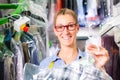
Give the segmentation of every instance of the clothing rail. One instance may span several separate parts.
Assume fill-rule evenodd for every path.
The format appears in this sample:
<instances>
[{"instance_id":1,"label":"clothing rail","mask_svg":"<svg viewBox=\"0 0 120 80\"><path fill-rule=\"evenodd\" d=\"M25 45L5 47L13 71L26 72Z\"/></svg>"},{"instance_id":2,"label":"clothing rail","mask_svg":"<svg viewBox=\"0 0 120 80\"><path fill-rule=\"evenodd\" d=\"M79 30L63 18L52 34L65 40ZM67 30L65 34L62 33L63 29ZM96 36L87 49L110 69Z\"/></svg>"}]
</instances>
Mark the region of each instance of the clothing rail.
<instances>
[{"instance_id":1,"label":"clothing rail","mask_svg":"<svg viewBox=\"0 0 120 80\"><path fill-rule=\"evenodd\" d=\"M18 4L0 4L0 9L16 9L18 6Z\"/></svg>"},{"instance_id":2,"label":"clothing rail","mask_svg":"<svg viewBox=\"0 0 120 80\"><path fill-rule=\"evenodd\" d=\"M16 3L17 4L0 4L0 9L16 9L14 11L10 13L11 15L14 14L20 14L22 12L23 8L24 7L20 5ZM4 18L0 18L0 25L5 24L7 21L8 23L8 17L2 17ZM19 3L21 3L25 0L19 0Z\"/></svg>"}]
</instances>

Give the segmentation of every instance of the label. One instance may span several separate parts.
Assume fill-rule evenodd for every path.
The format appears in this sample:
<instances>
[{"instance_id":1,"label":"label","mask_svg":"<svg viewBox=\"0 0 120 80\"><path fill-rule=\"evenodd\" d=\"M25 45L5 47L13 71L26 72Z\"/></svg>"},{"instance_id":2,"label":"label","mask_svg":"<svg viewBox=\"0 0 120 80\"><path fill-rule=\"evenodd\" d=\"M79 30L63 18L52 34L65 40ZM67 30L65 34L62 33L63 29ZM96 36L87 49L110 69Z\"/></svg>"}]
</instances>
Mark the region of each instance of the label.
<instances>
[{"instance_id":1,"label":"label","mask_svg":"<svg viewBox=\"0 0 120 80\"><path fill-rule=\"evenodd\" d=\"M22 31L21 30L21 26L22 26L28 22L29 21L31 20L27 17L25 15L24 17L20 17L18 20L14 21L14 29L18 32Z\"/></svg>"}]
</instances>

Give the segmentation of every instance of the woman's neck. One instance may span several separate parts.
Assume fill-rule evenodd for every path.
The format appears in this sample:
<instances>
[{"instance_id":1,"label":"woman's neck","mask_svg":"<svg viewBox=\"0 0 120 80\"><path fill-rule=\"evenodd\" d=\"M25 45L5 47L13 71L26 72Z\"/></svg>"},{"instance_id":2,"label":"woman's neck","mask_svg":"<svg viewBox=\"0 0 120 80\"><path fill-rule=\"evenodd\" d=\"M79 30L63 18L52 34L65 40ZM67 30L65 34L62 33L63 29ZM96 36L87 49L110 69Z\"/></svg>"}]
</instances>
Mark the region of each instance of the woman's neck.
<instances>
[{"instance_id":1,"label":"woman's neck","mask_svg":"<svg viewBox=\"0 0 120 80\"><path fill-rule=\"evenodd\" d=\"M63 59L66 64L68 64L74 61L76 58L78 54L78 52L77 47L61 47L60 51L58 55L61 59Z\"/></svg>"},{"instance_id":2,"label":"woman's neck","mask_svg":"<svg viewBox=\"0 0 120 80\"><path fill-rule=\"evenodd\" d=\"M71 53L77 52L77 47L61 47L60 50L61 52L65 52L65 55L67 55Z\"/></svg>"}]
</instances>

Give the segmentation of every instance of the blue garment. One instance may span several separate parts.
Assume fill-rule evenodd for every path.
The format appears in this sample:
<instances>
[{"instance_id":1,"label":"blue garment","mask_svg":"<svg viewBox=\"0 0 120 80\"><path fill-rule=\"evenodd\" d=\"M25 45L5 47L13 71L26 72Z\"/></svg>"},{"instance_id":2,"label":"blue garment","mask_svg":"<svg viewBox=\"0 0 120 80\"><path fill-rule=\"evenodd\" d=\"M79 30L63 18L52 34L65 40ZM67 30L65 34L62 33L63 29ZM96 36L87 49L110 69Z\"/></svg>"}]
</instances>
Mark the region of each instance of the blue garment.
<instances>
[{"instance_id":1,"label":"blue garment","mask_svg":"<svg viewBox=\"0 0 120 80\"><path fill-rule=\"evenodd\" d=\"M28 45L28 49L30 57L30 62L34 64L39 65L40 60L39 59L39 55L37 54L39 54L37 50L37 47L36 46L34 37L29 33L25 33L23 34L22 34L21 38L21 42L26 42Z\"/></svg>"},{"instance_id":2,"label":"blue garment","mask_svg":"<svg viewBox=\"0 0 120 80\"><path fill-rule=\"evenodd\" d=\"M40 62L38 53L37 51L37 48L34 42L31 42L28 47L30 52L31 63L38 65L39 65L39 60ZM31 45L31 46L30 47L30 45Z\"/></svg>"},{"instance_id":3,"label":"blue garment","mask_svg":"<svg viewBox=\"0 0 120 80\"><path fill-rule=\"evenodd\" d=\"M48 68L51 62L54 62L53 68L65 66L66 65L64 61L59 57L58 58L58 53L60 49L58 47L54 55L46 58L40 62L40 67L43 68ZM78 50L79 54L78 55L76 58L76 60L78 60L83 57L85 57L86 53L85 55L85 52L81 52L79 48Z\"/></svg>"}]
</instances>

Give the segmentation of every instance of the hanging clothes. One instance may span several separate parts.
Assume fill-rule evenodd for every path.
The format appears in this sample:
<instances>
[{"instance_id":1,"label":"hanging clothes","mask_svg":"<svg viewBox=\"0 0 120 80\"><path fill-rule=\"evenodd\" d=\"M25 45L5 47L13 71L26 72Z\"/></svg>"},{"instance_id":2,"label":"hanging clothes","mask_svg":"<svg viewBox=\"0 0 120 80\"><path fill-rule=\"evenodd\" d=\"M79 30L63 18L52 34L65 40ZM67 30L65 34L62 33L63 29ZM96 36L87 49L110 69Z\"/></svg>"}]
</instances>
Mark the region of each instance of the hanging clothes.
<instances>
[{"instance_id":1,"label":"hanging clothes","mask_svg":"<svg viewBox=\"0 0 120 80\"><path fill-rule=\"evenodd\" d=\"M77 12L78 16L78 22L80 25L80 27L85 27L86 24L85 19L84 9L83 4L83 0L77 0L78 14Z\"/></svg>"},{"instance_id":2,"label":"hanging clothes","mask_svg":"<svg viewBox=\"0 0 120 80\"><path fill-rule=\"evenodd\" d=\"M5 56L7 57L3 57L1 58L0 56L0 80L16 80L16 72L15 68L14 55L13 57L9 56Z\"/></svg>"},{"instance_id":3,"label":"hanging clothes","mask_svg":"<svg viewBox=\"0 0 120 80\"><path fill-rule=\"evenodd\" d=\"M99 12L98 10L100 20L103 20L108 17L107 2L106 0L100 0L100 6L99 4L100 8L99 6Z\"/></svg>"},{"instance_id":4,"label":"hanging clothes","mask_svg":"<svg viewBox=\"0 0 120 80\"><path fill-rule=\"evenodd\" d=\"M62 0L56 0L56 6L55 10L56 12L60 10L62 7Z\"/></svg>"},{"instance_id":5,"label":"hanging clothes","mask_svg":"<svg viewBox=\"0 0 120 80\"><path fill-rule=\"evenodd\" d=\"M21 37L21 41L22 43L25 42L28 44L28 49L29 53L30 57L29 55L30 59L30 62L34 64L39 65L39 61L40 61L38 57L39 57L38 54L34 40L33 36L27 33L23 33Z\"/></svg>"},{"instance_id":6,"label":"hanging clothes","mask_svg":"<svg viewBox=\"0 0 120 80\"><path fill-rule=\"evenodd\" d=\"M95 17L98 16L97 11L97 1L95 0L87 0L87 18L91 17ZM94 5L93 6L93 4L94 4Z\"/></svg>"},{"instance_id":7,"label":"hanging clothes","mask_svg":"<svg viewBox=\"0 0 120 80\"><path fill-rule=\"evenodd\" d=\"M119 69L120 65L120 55L119 51L120 51L118 47L114 41L114 36L106 36L108 35L104 36L102 40L103 40L104 47L107 49L110 57L110 59L106 65L105 67L107 72L113 79L114 80L120 80L120 67Z\"/></svg>"},{"instance_id":8,"label":"hanging clothes","mask_svg":"<svg viewBox=\"0 0 120 80\"><path fill-rule=\"evenodd\" d=\"M67 8L71 9L77 13L77 6L78 8L77 4L77 0L62 0L62 8Z\"/></svg>"},{"instance_id":9,"label":"hanging clothes","mask_svg":"<svg viewBox=\"0 0 120 80\"><path fill-rule=\"evenodd\" d=\"M16 65L15 67L16 63L15 65L14 60L15 56L11 57L12 56L6 56L4 60L4 70L3 68L4 72L3 70L4 74L4 79L0 79L3 80L16 80L16 78L17 74L16 76L16 69L15 71L16 67L15 69ZM22 79L17 79L17 80L21 80Z\"/></svg>"},{"instance_id":10,"label":"hanging clothes","mask_svg":"<svg viewBox=\"0 0 120 80\"><path fill-rule=\"evenodd\" d=\"M24 56L25 63L31 62L30 61L30 55L28 50L29 48L28 49L28 44L25 42L22 43L22 44Z\"/></svg>"},{"instance_id":11,"label":"hanging clothes","mask_svg":"<svg viewBox=\"0 0 120 80\"><path fill-rule=\"evenodd\" d=\"M19 80L23 80L23 68L24 60L22 59L24 59L23 55L24 57L23 53L22 46L20 41L18 42L13 39L11 41L11 49L12 51L15 55L17 60L16 67L16 74L17 72L16 79Z\"/></svg>"},{"instance_id":12,"label":"hanging clothes","mask_svg":"<svg viewBox=\"0 0 120 80\"><path fill-rule=\"evenodd\" d=\"M15 74L15 66L14 61L15 57L14 54L9 50L11 49L7 49L9 48L3 43L0 43L0 63L1 67L0 65L1 70L0 71L1 71L0 75L1 73L0 78L2 80L15 80L16 79ZM12 72L11 73L11 71L12 71Z\"/></svg>"},{"instance_id":13,"label":"hanging clothes","mask_svg":"<svg viewBox=\"0 0 120 80\"><path fill-rule=\"evenodd\" d=\"M34 25L31 25L28 32L29 33L32 35L35 41L35 45L36 45L39 57L40 62L44 57L45 59L46 55L46 54L44 42L43 40L44 40L41 35L41 29L40 31L38 30L42 28Z\"/></svg>"},{"instance_id":14,"label":"hanging clothes","mask_svg":"<svg viewBox=\"0 0 120 80\"><path fill-rule=\"evenodd\" d=\"M28 11L24 11L19 14L17 13L18 15L22 17L26 15L26 17L30 18L31 22L30 23L26 23L25 22L26 26L31 27L27 25L33 24L31 25L36 25L38 26L36 30L32 30L28 32L20 31L17 32L14 27L17 27L13 25L15 20L19 19L18 18L15 13L15 15L16 17L13 16L14 14L6 17L4 18L8 19L8 22L3 24L6 25L0 28L1 34L2 32L5 37L5 38L0 40L0 42L3 40L4 45L6 45L6 47L1 46L1 42L0 45L0 70L1 74L0 76L0 80L24 80L23 77L23 68L25 63L31 63L36 65L40 65L39 64L42 59L42 58L46 56L45 52L46 44L46 30L45 32L47 25L47 10L45 5L47 4L47 0L46 1L44 0L43 3L43 4L38 5L33 2L29 0L30 1L25 1L30 5L27 6L29 10L27 10L31 12L31 14L29 15L23 13ZM9 2L12 2L13 0L9 0ZM1 17L4 15L0 14ZM17 1L19 0L14 0L15 1L13 2ZM7 12L5 15L8 14ZM22 6L21 4L20 6ZM18 11L19 13L19 10Z\"/></svg>"},{"instance_id":15,"label":"hanging clothes","mask_svg":"<svg viewBox=\"0 0 120 80\"><path fill-rule=\"evenodd\" d=\"M53 28L53 21L56 10L55 12L56 2L55 0L49 0L48 5L48 17L49 25L50 29L49 27L50 30L52 26Z\"/></svg>"}]
</instances>

